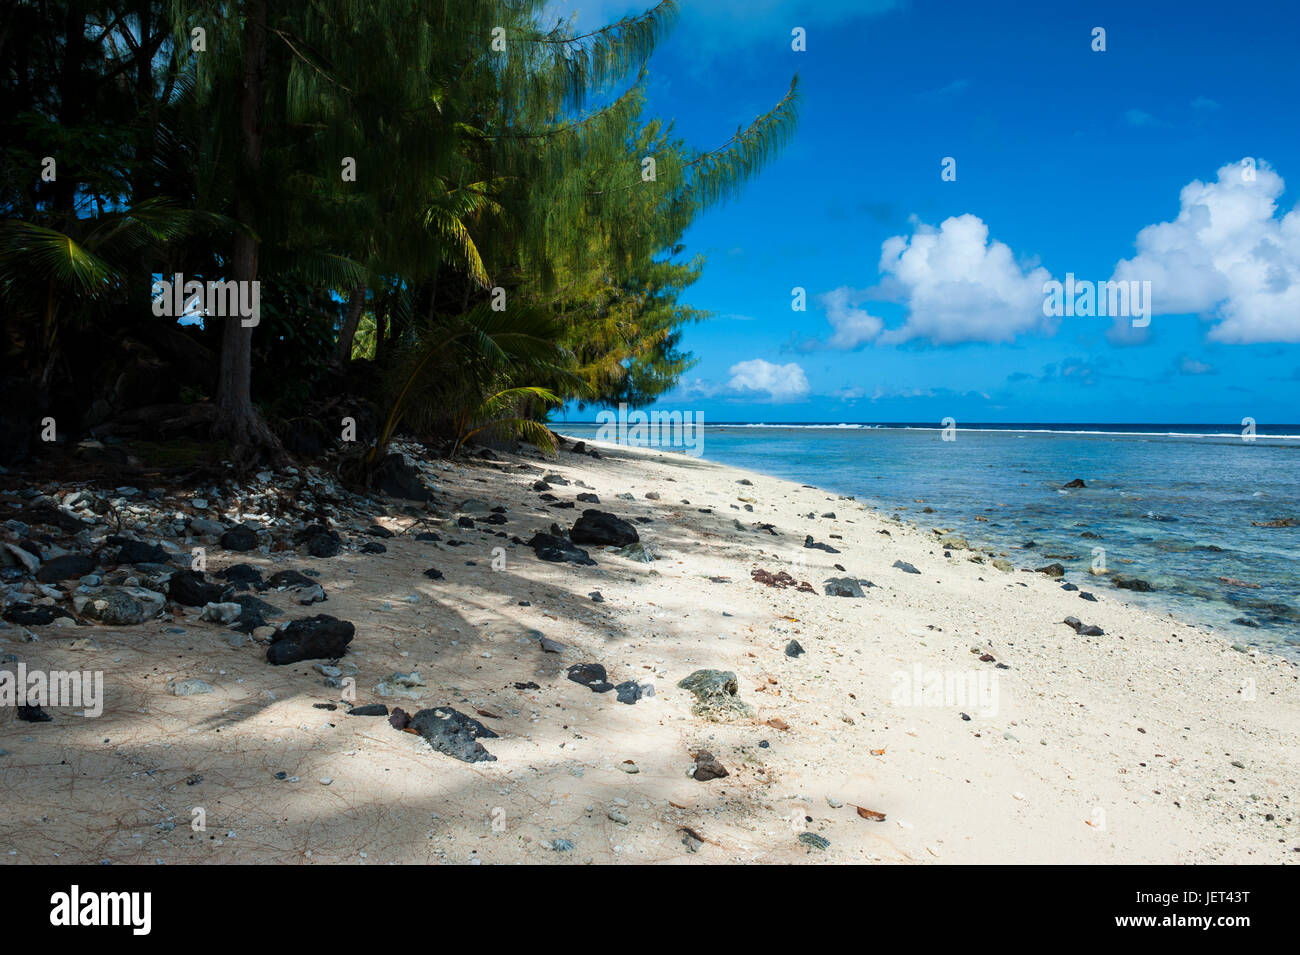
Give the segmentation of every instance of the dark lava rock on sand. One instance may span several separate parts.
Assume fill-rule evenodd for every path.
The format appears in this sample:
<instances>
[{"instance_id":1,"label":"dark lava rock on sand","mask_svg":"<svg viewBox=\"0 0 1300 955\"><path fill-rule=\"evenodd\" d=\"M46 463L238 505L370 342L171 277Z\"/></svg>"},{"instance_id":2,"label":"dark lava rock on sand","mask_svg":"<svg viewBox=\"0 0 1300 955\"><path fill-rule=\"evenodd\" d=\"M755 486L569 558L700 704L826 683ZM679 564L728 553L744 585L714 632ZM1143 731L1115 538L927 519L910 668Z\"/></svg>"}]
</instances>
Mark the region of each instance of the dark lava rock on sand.
<instances>
[{"instance_id":1,"label":"dark lava rock on sand","mask_svg":"<svg viewBox=\"0 0 1300 955\"><path fill-rule=\"evenodd\" d=\"M727 777L730 773L714 756L710 751L700 750L694 756L694 762L695 766L693 776L697 781L706 781L714 779Z\"/></svg>"},{"instance_id":2,"label":"dark lava rock on sand","mask_svg":"<svg viewBox=\"0 0 1300 955\"><path fill-rule=\"evenodd\" d=\"M43 605L33 605L29 603L15 603L4 610L3 617L5 621L23 626L41 626L51 624L56 617L67 617L71 619L71 615L66 611L60 608Z\"/></svg>"},{"instance_id":3,"label":"dark lava rock on sand","mask_svg":"<svg viewBox=\"0 0 1300 955\"><path fill-rule=\"evenodd\" d=\"M870 581L864 581L849 577L828 578L824 583L825 594L829 596L852 598L861 598L865 596L863 585L868 587L873 586Z\"/></svg>"},{"instance_id":4,"label":"dark lava rock on sand","mask_svg":"<svg viewBox=\"0 0 1300 955\"><path fill-rule=\"evenodd\" d=\"M273 642L267 652L268 662L277 665L285 665L309 659L333 659L343 656L355 633L355 625L324 614L292 621L283 629L277 629L272 637Z\"/></svg>"},{"instance_id":5,"label":"dark lava rock on sand","mask_svg":"<svg viewBox=\"0 0 1300 955\"><path fill-rule=\"evenodd\" d=\"M267 625L268 619L274 619L282 615L279 609L250 594L240 594L233 597L233 602L238 603L242 609L237 621L230 628L241 633L250 634L259 627Z\"/></svg>"},{"instance_id":6,"label":"dark lava rock on sand","mask_svg":"<svg viewBox=\"0 0 1300 955\"><path fill-rule=\"evenodd\" d=\"M634 681L626 681L615 686L618 702L631 705L635 704L638 700L653 694L651 686L643 686Z\"/></svg>"},{"instance_id":7,"label":"dark lava rock on sand","mask_svg":"<svg viewBox=\"0 0 1300 955\"><path fill-rule=\"evenodd\" d=\"M552 562L570 562L582 565L595 565L595 561L591 559L587 551L577 547L567 538L553 534L537 533L527 543L541 560Z\"/></svg>"},{"instance_id":8,"label":"dark lava rock on sand","mask_svg":"<svg viewBox=\"0 0 1300 955\"><path fill-rule=\"evenodd\" d=\"M168 596L174 601L184 606L195 607L202 607L208 603L222 602L228 591L232 589L229 585L224 586L207 582L205 575L189 569L180 569L172 574L168 584Z\"/></svg>"},{"instance_id":9,"label":"dark lava rock on sand","mask_svg":"<svg viewBox=\"0 0 1300 955\"><path fill-rule=\"evenodd\" d=\"M386 456L380 464L377 473L377 486L384 493L397 498L421 502L431 501L433 496L416 469L406 462L401 454L394 452Z\"/></svg>"},{"instance_id":10,"label":"dark lava rock on sand","mask_svg":"<svg viewBox=\"0 0 1300 955\"><path fill-rule=\"evenodd\" d=\"M232 583L236 590L246 590L252 588L264 590L267 586L260 571L251 565L244 563L239 563L218 572L217 576Z\"/></svg>"},{"instance_id":11,"label":"dark lava rock on sand","mask_svg":"<svg viewBox=\"0 0 1300 955\"><path fill-rule=\"evenodd\" d=\"M491 754L478 742L479 738L495 739L499 736L480 722L448 706L419 710L411 719L408 727L426 739L435 750L466 762L496 761L496 757Z\"/></svg>"},{"instance_id":12,"label":"dark lava rock on sand","mask_svg":"<svg viewBox=\"0 0 1300 955\"><path fill-rule=\"evenodd\" d=\"M309 554L314 557L321 558L328 558L336 556L341 550L342 542L338 533L320 524L316 524L308 527L296 535L294 539L295 543L300 545L305 543Z\"/></svg>"},{"instance_id":13,"label":"dark lava rock on sand","mask_svg":"<svg viewBox=\"0 0 1300 955\"><path fill-rule=\"evenodd\" d=\"M639 541L639 535L632 524L610 513L587 508L575 524L570 535L572 542L579 544L625 546Z\"/></svg>"},{"instance_id":14,"label":"dark lava rock on sand","mask_svg":"<svg viewBox=\"0 0 1300 955\"><path fill-rule=\"evenodd\" d=\"M616 688L608 682L606 670L602 665L594 663L585 663L570 666L567 671L568 679L587 687L596 693L606 693Z\"/></svg>"},{"instance_id":15,"label":"dark lava rock on sand","mask_svg":"<svg viewBox=\"0 0 1300 955\"><path fill-rule=\"evenodd\" d=\"M274 588L286 588L309 587L314 585L316 581L296 570L284 570L276 573L268 580L269 585Z\"/></svg>"},{"instance_id":16,"label":"dark lava rock on sand","mask_svg":"<svg viewBox=\"0 0 1300 955\"><path fill-rule=\"evenodd\" d=\"M220 539L220 545L227 550L239 552L245 552L255 549L257 545L257 539L254 530L246 525L239 525L225 532Z\"/></svg>"},{"instance_id":17,"label":"dark lava rock on sand","mask_svg":"<svg viewBox=\"0 0 1300 955\"><path fill-rule=\"evenodd\" d=\"M139 541L110 537L109 543L120 543L120 547L113 561L118 564L167 563L171 555L159 545L152 545Z\"/></svg>"},{"instance_id":18,"label":"dark lava rock on sand","mask_svg":"<svg viewBox=\"0 0 1300 955\"><path fill-rule=\"evenodd\" d=\"M817 549L828 553L835 554L841 553L838 549L834 548L828 544L821 542L815 542L811 535L806 535L803 546L808 549Z\"/></svg>"},{"instance_id":19,"label":"dark lava rock on sand","mask_svg":"<svg viewBox=\"0 0 1300 955\"><path fill-rule=\"evenodd\" d=\"M88 575L95 570L96 562L91 558L79 555L70 554L53 558L44 564L36 574L36 579L43 583L55 583L66 579L77 578Z\"/></svg>"}]
</instances>

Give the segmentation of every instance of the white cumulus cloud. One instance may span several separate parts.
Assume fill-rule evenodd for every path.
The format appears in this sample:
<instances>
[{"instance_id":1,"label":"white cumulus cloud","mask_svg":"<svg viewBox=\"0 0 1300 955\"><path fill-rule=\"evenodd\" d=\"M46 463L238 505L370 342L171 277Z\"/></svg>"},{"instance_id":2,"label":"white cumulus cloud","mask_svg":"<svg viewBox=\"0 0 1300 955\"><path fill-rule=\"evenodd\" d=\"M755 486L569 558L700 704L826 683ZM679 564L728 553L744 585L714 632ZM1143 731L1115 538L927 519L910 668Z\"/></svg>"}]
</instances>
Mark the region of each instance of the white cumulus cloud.
<instances>
[{"instance_id":1,"label":"white cumulus cloud","mask_svg":"<svg viewBox=\"0 0 1300 955\"><path fill-rule=\"evenodd\" d=\"M846 286L835 289L818 297L818 302L826 312L828 321L835 331L826 343L830 348L852 350L876 339L884 327L883 320L870 314L858 306L867 293Z\"/></svg>"},{"instance_id":2,"label":"white cumulus cloud","mask_svg":"<svg viewBox=\"0 0 1300 955\"><path fill-rule=\"evenodd\" d=\"M1146 226L1136 237L1137 254L1116 264L1115 279L1151 281L1153 310L1156 314L1199 314L1214 321L1207 337L1223 343L1300 342L1300 206L1279 217L1276 203L1286 187L1281 177L1264 162L1245 161L1222 166L1215 182L1192 181L1181 190L1179 215L1172 221Z\"/></svg>"},{"instance_id":3,"label":"white cumulus cloud","mask_svg":"<svg viewBox=\"0 0 1300 955\"><path fill-rule=\"evenodd\" d=\"M781 366L761 359L752 359L730 366L728 387L738 392L767 392L770 401L790 401L807 395L810 390L808 380L801 366L793 362Z\"/></svg>"},{"instance_id":4,"label":"white cumulus cloud","mask_svg":"<svg viewBox=\"0 0 1300 955\"><path fill-rule=\"evenodd\" d=\"M895 236L883 242L879 270L884 279L879 287L907 305L909 313L903 326L883 332L878 341L888 344L924 337L937 344L965 342L1006 342L1025 332L1049 328L1042 310L1044 284L1051 276L1042 266L1024 270L1006 244L989 238L988 226L978 217L970 213L946 219L938 228L919 222L911 237Z\"/></svg>"}]
</instances>

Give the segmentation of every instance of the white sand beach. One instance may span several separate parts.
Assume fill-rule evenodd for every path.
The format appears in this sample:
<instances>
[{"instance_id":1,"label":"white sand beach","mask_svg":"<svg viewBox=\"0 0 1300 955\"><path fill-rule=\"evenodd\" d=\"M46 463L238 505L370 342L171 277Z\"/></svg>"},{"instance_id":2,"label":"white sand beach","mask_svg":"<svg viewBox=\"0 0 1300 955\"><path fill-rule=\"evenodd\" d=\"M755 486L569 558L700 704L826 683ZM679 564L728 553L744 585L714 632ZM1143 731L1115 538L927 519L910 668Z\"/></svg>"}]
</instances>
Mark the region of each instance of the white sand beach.
<instances>
[{"instance_id":1,"label":"white sand beach","mask_svg":"<svg viewBox=\"0 0 1300 955\"><path fill-rule=\"evenodd\" d=\"M932 500L934 525L907 526L835 494L678 455L600 445L603 458L498 454L496 462L432 466L440 498L508 507L504 526L457 527L454 511L421 524L392 506L386 552L317 559L287 551L209 554L209 573L245 561L266 571L314 568L329 600L306 608L273 591L259 595L294 616L325 613L354 622L357 634L341 663L357 667L355 702L417 708L448 705L487 724L500 738L481 741L496 762L461 763L378 717L353 716L311 662L271 667L262 644L227 645L221 625L198 621L198 610L132 627L42 627L35 643L8 626L0 647L31 668L104 670L107 702L99 719L54 709L54 722L33 724L0 714L0 860L13 863L665 863L1280 863L1300 861L1300 684L1295 664L1253 650L1240 652L1220 633L1127 604L1105 578L1072 579L1095 603L1040 573L1000 569L939 545L943 503ZM526 541L555 522L566 528L589 506L629 519L658 558L647 564L589 546L595 566L547 562L491 533L499 528ZM693 712L694 697L676 684L698 669L731 671L753 715L717 723ZM612 682L655 687L631 706L567 679L567 667L601 663ZM564 502L594 492L600 503L548 508L531 485L546 473L568 479L550 492ZM393 673L417 671L425 684L385 699L374 688ZM932 690L946 678L985 687L988 698L955 700ZM861 598L825 595L824 581L843 576L872 582ZM710 752L729 774L702 782L689 775L700 749ZM751 580L756 568L811 582L813 593ZM174 697L169 682L202 679L216 692ZM1088 638L1062 622L1070 615L1105 632ZM415 530L437 530L443 542L414 541ZM803 547L806 534L839 553ZM537 632L565 649L544 653ZM363 524L336 527L355 541ZM904 688L918 674L929 693ZM192 829L198 807L207 828Z\"/></svg>"}]
</instances>

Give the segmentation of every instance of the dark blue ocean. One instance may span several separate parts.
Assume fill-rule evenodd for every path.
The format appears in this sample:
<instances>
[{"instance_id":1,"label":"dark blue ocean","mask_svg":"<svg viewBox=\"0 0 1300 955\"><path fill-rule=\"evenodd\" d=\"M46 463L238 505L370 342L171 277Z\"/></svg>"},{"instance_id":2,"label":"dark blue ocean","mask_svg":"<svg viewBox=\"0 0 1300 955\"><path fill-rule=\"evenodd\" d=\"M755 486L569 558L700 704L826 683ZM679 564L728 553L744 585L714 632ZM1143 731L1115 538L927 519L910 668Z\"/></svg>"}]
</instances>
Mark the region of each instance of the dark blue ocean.
<instances>
[{"instance_id":1,"label":"dark blue ocean","mask_svg":"<svg viewBox=\"0 0 1300 955\"><path fill-rule=\"evenodd\" d=\"M703 458L855 497L861 502L926 527L950 527L973 543L1004 549L1017 567L1062 562L1072 582L1211 625L1239 643L1300 656L1300 425L1257 425L1253 441L1243 439L1241 426L1166 424L963 424L947 442L936 425L935 424L803 425L707 424L703 430ZM1144 578L1156 589L1149 594L1115 590L1104 579L1088 575L1099 547L1112 574ZM580 438L596 436L597 425L556 421L555 430ZM1296 526L1264 527L1256 524L1290 519ZM1086 488L1063 489L1075 478L1084 480Z\"/></svg>"}]
</instances>

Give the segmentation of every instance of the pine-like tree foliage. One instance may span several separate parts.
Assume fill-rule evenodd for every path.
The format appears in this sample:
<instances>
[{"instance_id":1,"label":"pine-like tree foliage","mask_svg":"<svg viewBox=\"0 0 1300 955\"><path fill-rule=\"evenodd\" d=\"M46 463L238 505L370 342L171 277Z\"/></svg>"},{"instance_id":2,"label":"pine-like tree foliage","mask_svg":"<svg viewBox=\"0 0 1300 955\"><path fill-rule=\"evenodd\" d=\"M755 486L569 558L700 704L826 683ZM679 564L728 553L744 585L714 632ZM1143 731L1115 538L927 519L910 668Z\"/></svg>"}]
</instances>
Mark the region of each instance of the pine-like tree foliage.
<instances>
[{"instance_id":1,"label":"pine-like tree foliage","mask_svg":"<svg viewBox=\"0 0 1300 955\"><path fill-rule=\"evenodd\" d=\"M486 430L545 437L533 427L557 401L647 403L668 390L693 359L679 350L683 328L708 316L679 302L704 265L683 248L684 232L703 210L732 198L785 146L797 122L797 84L768 112L706 151L691 149L665 120L644 117L648 61L677 17L677 2L665 0L598 30L577 34L571 22L548 21L546 0L115 0L86 7L75 0L44 0L55 22L42 24L35 4L19 0L19 19L36 38L3 74L22 108L0 111L1 159L31 168L51 148L70 158L71 183L22 189L6 183L0 202L22 225L5 232L0 295L34 315L50 310L30 279L45 274L60 288L81 290L83 312L105 294L143 304L148 267L220 278L254 238L257 275L264 287L307 288L313 301L332 296L336 309L303 308L295 335L338 337L337 356L371 356L385 374L388 418L409 430L463 440ZM210 228L149 229L138 213L190 210ZM133 231L98 247L86 240L113 212L137 212ZM246 53L260 36L266 59L254 73L260 121L250 128ZM143 241L138 269L100 252ZM17 49L8 31L0 37L5 52ZM55 233L70 237L58 255ZM65 303L53 322L72 318ZM91 143L108 150L93 161Z\"/></svg>"}]
</instances>

